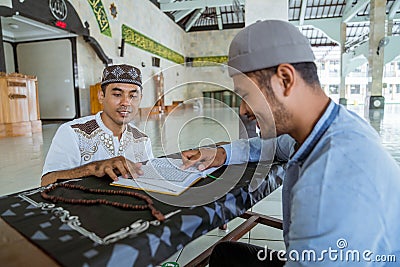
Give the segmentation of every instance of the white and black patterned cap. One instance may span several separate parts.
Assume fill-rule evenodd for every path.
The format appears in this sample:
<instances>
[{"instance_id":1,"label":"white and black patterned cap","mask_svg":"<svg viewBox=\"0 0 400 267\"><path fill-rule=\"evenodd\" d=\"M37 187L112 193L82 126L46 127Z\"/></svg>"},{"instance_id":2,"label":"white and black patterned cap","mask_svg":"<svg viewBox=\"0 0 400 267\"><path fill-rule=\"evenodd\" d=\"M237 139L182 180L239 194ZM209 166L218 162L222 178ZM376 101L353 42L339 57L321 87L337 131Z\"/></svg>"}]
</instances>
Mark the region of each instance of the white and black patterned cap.
<instances>
[{"instance_id":1,"label":"white and black patterned cap","mask_svg":"<svg viewBox=\"0 0 400 267\"><path fill-rule=\"evenodd\" d=\"M229 58L228 65L230 66L229 71L230 76L240 73L244 73L263 69L276 66L280 64L287 63L314 62L315 58L309 41L299 30L299 29L290 23L285 21L275 20L259 21L243 29L236 35L231 43L229 50Z\"/></svg>"},{"instance_id":2,"label":"white and black patterned cap","mask_svg":"<svg viewBox=\"0 0 400 267\"><path fill-rule=\"evenodd\" d=\"M120 65L114 65L106 67L103 71L101 86L105 86L111 83L123 83L134 84L140 86L141 89L142 87L142 78L141 71L137 68L133 66L132 66L124 64Z\"/></svg>"}]
</instances>

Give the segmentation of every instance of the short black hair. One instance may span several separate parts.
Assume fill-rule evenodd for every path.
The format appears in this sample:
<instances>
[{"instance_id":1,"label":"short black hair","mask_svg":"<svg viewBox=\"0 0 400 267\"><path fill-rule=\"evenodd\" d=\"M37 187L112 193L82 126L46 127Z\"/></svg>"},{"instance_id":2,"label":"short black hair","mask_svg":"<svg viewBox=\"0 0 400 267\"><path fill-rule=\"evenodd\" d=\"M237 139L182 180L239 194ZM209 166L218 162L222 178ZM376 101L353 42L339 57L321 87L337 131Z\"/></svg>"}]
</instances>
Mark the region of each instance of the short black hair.
<instances>
[{"instance_id":1,"label":"short black hair","mask_svg":"<svg viewBox=\"0 0 400 267\"><path fill-rule=\"evenodd\" d=\"M303 62L299 63L295 63L291 64L299 73L303 80L309 85L313 87L317 86L320 87L320 83L318 75L317 68L316 64L313 62Z\"/></svg>"},{"instance_id":2,"label":"short black hair","mask_svg":"<svg viewBox=\"0 0 400 267\"><path fill-rule=\"evenodd\" d=\"M106 88L108 84L104 84L106 85L101 85L101 89L104 95L105 95Z\"/></svg>"}]
</instances>

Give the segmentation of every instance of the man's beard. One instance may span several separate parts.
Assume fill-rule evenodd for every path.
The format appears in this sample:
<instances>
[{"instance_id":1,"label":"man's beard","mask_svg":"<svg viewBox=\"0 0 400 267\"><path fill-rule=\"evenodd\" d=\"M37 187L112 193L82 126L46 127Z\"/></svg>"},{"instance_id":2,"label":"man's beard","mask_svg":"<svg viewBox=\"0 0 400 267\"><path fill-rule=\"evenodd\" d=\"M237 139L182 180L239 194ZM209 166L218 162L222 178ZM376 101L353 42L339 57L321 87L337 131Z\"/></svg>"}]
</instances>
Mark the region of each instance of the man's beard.
<instances>
[{"instance_id":1,"label":"man's beard","mask_svg":"<svg viewBox=\"0 0 400 267\"><path fill-rule=\"evenodd\" d=\"M272 112L272 115L267 122L267 127L263 127L264 129L268 129L267 132L261 130L260 133L261 138L266 139L272 138L288 133L288 125L287 125L289 121L292 116L284 106L283 104L278 101L274 98L271 102L273 103L274 107L270 108L269 112Z\"/></svg>"}]
</instances>

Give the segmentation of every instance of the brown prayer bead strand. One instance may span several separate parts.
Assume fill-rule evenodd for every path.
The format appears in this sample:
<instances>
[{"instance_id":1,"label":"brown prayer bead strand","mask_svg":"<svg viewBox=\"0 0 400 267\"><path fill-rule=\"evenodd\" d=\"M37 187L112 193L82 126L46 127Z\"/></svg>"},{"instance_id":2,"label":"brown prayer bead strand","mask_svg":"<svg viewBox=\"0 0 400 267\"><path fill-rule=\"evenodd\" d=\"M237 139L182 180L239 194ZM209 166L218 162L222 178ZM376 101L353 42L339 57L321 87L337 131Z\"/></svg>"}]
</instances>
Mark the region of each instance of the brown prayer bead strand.
<instances>
[{"instance_id":1,"label":"brown prayer bead strand","mask_svg":"<svg viewBox=\"0 0 400 267\"><path fill-rule=\"evenodd\" d=\"M149 209L150 209L153 216L154 217L159 221L163 221L165 220L165 216L159 211L156 209L155 208L152 204L149 204Z\"/></svg>"},{"instance_id":2,"label":"brown prayer bead strand","mask_svg":"<svg viewBox=\"0 0 400 267\"><path fill-rule=\"evenodd\" d=\"M66 184L54 184L49 188L44 190L41 195L44 199L49 200L53 202L62 202L70 204L79 204L86 205L101 204L131 210L142 210L149 209L154 217L159 221L164 221L165 219L164 215L159 211L155 208L153 202L151 198L145 195L136 192L132 192L120 190L112 190L96 189L86 188L80 185ZM58 196L48 195L48 193L54 190L59 187L63 187L67 189L73 189L95 194L101 194L118 195L129 196L146 201L148 204L132 204L109 201L105 199L97 199L93 200L81 199L70 199Z\"/></svg>"}]
</instances>

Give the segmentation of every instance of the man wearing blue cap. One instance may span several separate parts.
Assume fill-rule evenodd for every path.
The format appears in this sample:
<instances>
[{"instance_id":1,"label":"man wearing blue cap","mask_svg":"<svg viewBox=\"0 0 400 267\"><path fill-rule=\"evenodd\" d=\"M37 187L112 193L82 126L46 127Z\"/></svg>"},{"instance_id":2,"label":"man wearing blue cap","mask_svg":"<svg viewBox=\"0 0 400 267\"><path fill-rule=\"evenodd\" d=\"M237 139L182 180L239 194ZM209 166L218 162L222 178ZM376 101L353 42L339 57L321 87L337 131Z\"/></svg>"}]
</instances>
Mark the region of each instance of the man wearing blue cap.
<instances>
[{"instance_id":1,"label":"man wearing blue cap","mask_svg":"<svg viewBox=\"0 0 400 267\"><path fill-rule=\"evenodd\" d=\"M332 101L321 88L313 55L309 42L296 27L287 22L268 19L251 25L239 32L230 45L229 56L230 75L233 79L235 90L243 99L240 109L241 114L255 120L260 128L261 138L239 140L218 148L186 151L181 154L186 167L198 164L200 169L216 166L268 159L286 162L286 173L282 187L283 221L283 233L286 249L286 256L276 252L271 253L263 248L236 242L222 242L215 247L210 259L210 266L354 266L389 266L390 262L381 261L382 256L388 259L392 254L400 261L400 223L400 167L382 146L378 134L365 120ZM276 149L274 156L266 152Z\"/></svg>"},{"instance_id":2,"label":"man wearing blue cap","mask_svg":"<svg viewBox=\"0 0 400 267\"><path fill-rule=\"evenodd\" d=\"M107 175L114 180L118 180L119 175L126 177L130 175L134 177L141 173L140 164L135 162L143 162L153 157L150 139L132 124L129 124L137 113L142 97L142 77L139 68L123 64L110 66L104 68L101 85L102 90L98 93L99 101L103 106L103 110L95 115L73 120L60 126L55 135L47 155L42 174L42 185L53 183L60 179L68 179L79 178L93 175L100 177Z\"/></svg>"}]
</instances>

